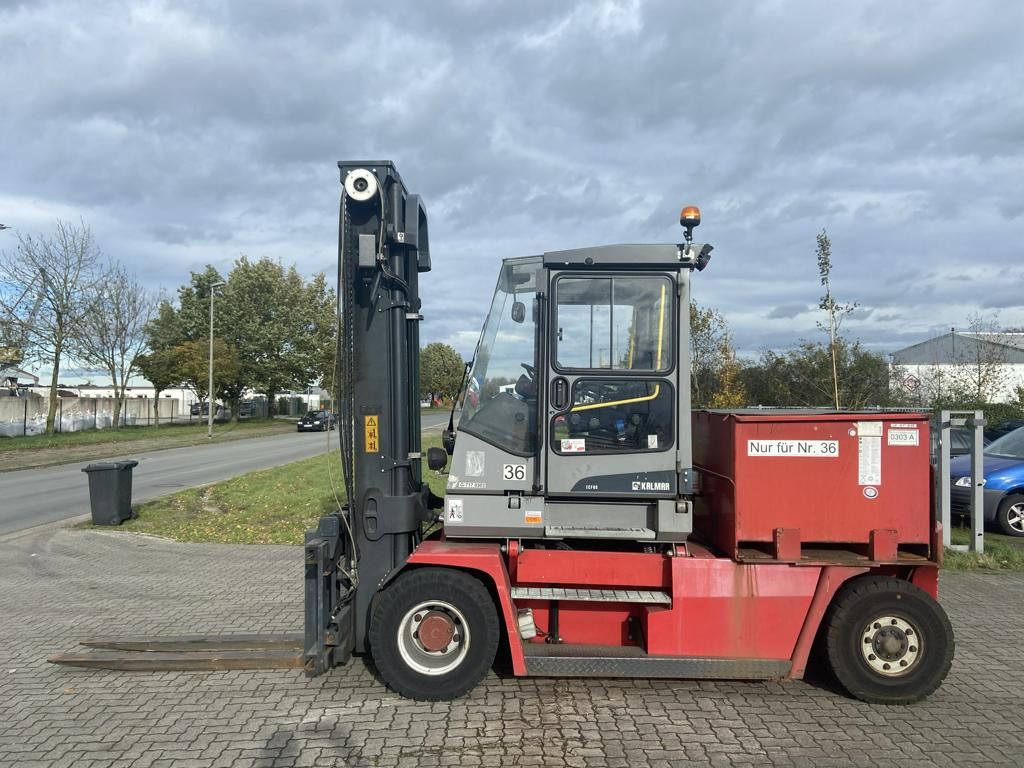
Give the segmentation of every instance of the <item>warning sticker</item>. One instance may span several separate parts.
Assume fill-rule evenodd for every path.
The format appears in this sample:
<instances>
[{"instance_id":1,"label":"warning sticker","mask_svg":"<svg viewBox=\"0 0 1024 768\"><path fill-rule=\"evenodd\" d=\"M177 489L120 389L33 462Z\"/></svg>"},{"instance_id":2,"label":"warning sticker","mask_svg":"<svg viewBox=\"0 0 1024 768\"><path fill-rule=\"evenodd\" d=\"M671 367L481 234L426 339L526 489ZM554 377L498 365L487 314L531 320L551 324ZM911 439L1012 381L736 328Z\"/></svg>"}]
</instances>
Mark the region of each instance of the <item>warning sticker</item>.
<instances>
[{"instance_id":1,"label":"warning sticker","mask_svg":"<svg viewBox=\"0 0 1024 768\"><path fill-rule=\"evenodd\" d=\"M379 415L368 415L364 417L364 450L368 453L376 453L380 451L379 440Z\"/></svg>"},{"instance_id":2,"label":"warning sticker","mask_svg":"<svg viewBox=\"0 0 1024 768\"><path fill-rule=\"evenodd\" d=\"M883 423L880 421L861 421L856 424L859 435L869 437L881 437L883 432Z\"/></svg>"},{"instance_id":3,"label":"warning sticker","mask_svg":"<svg viewBox=\"0 0 1024 768\"><path fill-rule=\"evenodd\" d=\"M464 517L464 508L462 499L449 498L447 501L447 507L446 522L462 522Z\"/></svg>"},{"instance_id":4,"label":"warning sticker","mask_svg":"<svg viewBox=\"0 0 1024 768\"><path fill-rule=\"evenodd\" d=\"M881 474L881 436L862 437L858 437L858 483L863 486L870 485L880 485L882 481Z\"/></svg>"},{"instance_id":5,"label":"warning sticker","mask_svg":"<svg viewBox=\"0 0 1024 768\"><path fill-rule=\"evenodd\" d=\"M475 451L471 450L466 452L465 463L465 474L469 477L480 477L484 475L485 469L485 463L486 455L484 451Z\"/></svg>"},{"instance_id":6,"label":"warning sticker","mask_svg":"<svg viewBox=\"0 0 1024 768\"><path fill-rule=\"evenodd\" d=\"M585 439L579 438L573 439L562 439L560 443L561 453L582 453L586 451Z\"/></svg>"},{"instance_id":7,"label":"warning sticker","mask_svg":"<svg viewBox=\"0 0 1024 768\"><path fill-rule=\"evenodd\" d=\"M524 518L525 524L542 524L543 520L542 511L525 511Z\"/></svg>"}]
</instances>

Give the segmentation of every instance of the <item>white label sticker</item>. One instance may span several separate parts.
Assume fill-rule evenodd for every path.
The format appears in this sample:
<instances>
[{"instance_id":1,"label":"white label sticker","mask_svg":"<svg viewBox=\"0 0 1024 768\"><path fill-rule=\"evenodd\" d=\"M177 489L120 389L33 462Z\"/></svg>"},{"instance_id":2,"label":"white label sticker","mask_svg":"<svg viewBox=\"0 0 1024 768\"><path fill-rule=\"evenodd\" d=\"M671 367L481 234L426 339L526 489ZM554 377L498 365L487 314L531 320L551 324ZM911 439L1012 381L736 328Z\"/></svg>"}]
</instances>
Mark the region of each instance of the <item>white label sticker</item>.
<instances>
[{"instance_id":1,"label":"white label sticker","mask_svg":"<svg viewBox=\"0 0 1024 768\"><path fill-rule=\"evenodd\" d=\"M881 437L883 433L883 423L880 421L861 421L856 424L859 435L869 437Z\"/></svg>"},{"instance_id":2,"label":"white label sticker","mask_svg":"<svg viewBox=\"0 0 1024 768\"><path fill-rule=\"evenodd\" d=\"M648 449L654 450L658 448L658 438L657 434L652 434L647 436Z\"/></svg>"},{"instance_id":3,"label":"white label sticker","mask_svg":"<svg viewBox=\"0 0 1024 768\"><path fill-rule=\"evenodd\" d=\"M912 423L895 423L895 422L888 425L893 429L912 429L916 430L919 429L919 425Z\"/></svg>"},{"instance_id":4,"label":"white label sticker","mask_svg":"<svg viewBox=\"0 0 1024 768\"><path fill-rule=\"evenodd\" d=\"M468 477L480 477L484 475L485 467L485 461L486 453L483 451L473 451L471 450L466 452L465 465L465 475Z\"/></svg>"},{"instance_id":5,"label":"white label sticker","mask_svg":"<svg viewBox=\"0 0 1024 768\"><path fill-rule=\"evenodd\" d=\"M858 437L858 485L880 485L882 481L881 474L881 436L865 437Z\"/></svg>"},{"instance_id":6,"label":"white label sticker","mask_svg":"<svg viewBox=\"0 0 1024 768\"><path fill-rule=\"evenodd\" d=\"M585 452L585 439L579 438L573 439L561 439L561 453L580 453Z\"/></svg>"},{"instance_id":7,"label":"white label sticker","mask_svg":"<svg viewBox=\"0 0 1024 768\"><path fill-rule=\"evenodd\" d=\"M536 524L542 524L543 520L542 511L532 511L526 510L524 516L524 523L533 525Z\"/></svg>"},{"instance_id":8,"label":"white label sticker","mask_svg":"<svg viewBox=\"0 0 1024 768\"><path fill-rule=\"evenodd\" d=\"M463 503L463 499L457 499L449 498L447 501L447 514L446 518L448 522L462 522L464 514Z\"/></svg>"},{"instance_id":9,"label":"white label sticker","mask_svg":"<svg viewBox=\"0 0 1024 768\"><path fill-rule=\"evenodd\" d=\"M839 454L839 441L833 440L747 440L747 455L751 457L784 457L837 458Z\"/></svg>"},{"instance_id":10,"label":"white label sticker","mask_svg":"<svg viewBox=\"0 0 1024 768\"><path fill-rule=\"evenodd\" d=\"M504 464L502 476L504 480L525 480L526 476L526 468L524 464Z\"/></svg>"},{"instance_id":11,"label":"white label sticker","mask_svg":"<svg viewBox=\"0 0 1024 768\"><path fill-rule=\"evenodd\" d=\"M919 446L919 432L915 429L888 429L888 445L893 446Z\"/></svg>"}]
</instances>

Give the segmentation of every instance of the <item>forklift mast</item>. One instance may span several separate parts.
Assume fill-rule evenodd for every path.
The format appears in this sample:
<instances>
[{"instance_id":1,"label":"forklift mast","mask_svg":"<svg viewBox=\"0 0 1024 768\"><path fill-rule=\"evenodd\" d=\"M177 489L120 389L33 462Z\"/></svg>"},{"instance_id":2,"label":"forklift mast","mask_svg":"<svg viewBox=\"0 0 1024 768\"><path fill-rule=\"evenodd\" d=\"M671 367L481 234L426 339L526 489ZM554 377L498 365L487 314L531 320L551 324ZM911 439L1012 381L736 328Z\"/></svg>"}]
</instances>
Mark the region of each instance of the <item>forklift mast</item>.
<instances>
[{"instance_id":1,"label":"forklift mast","mask_svg":"<svg viewBox=\"0 0 1024 768\"><path fill-rule=\"evenodd\" d=\"M419 354L419 273L430 270L427 219L420 197L409 193L391 161L338 162L343 189L340 198L338 272L339 310L338 376L340 453L347 501L345 509L321 519L318 529L307 533L306 554L307 575L306 670L313 675L347 659L352 651L365 651L372 597L392 572L401 567L420 542L421 523L431 519L429 491L422 481L420 431Z\"/></svg>"}]
</instances>

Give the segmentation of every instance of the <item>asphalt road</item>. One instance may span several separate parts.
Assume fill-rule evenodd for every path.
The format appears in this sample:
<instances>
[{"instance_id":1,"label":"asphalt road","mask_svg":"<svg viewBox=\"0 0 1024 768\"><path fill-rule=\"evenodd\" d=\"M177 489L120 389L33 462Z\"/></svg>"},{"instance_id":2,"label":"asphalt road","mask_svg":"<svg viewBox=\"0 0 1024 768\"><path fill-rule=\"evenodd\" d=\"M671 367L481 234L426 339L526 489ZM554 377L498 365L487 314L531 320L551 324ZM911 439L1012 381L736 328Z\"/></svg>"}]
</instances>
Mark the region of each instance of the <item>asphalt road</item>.
<instances>
[{"instance_id":1,"label":"asphalt road","mask_svg":"<svg viewBox=\"0 0 1024 768\"><path fill-rule=\"evenodd\" d=\"M223 480L250 472L299 460L325 452L327 448L326 436L321 433L288 433L267 437L133 454L127 445L125 455L114 458L134 459L140 462L133 472L133 502L140 502L188 488ZM81 469L91 462L79 462L63 465L0 473L0 535L89 513L88 479ZM447 415L432 413L423 417L423 430L436 429L447 423ZM331 448L337 446L336 432L331 432Z\"/></svg>"}]
</instances>

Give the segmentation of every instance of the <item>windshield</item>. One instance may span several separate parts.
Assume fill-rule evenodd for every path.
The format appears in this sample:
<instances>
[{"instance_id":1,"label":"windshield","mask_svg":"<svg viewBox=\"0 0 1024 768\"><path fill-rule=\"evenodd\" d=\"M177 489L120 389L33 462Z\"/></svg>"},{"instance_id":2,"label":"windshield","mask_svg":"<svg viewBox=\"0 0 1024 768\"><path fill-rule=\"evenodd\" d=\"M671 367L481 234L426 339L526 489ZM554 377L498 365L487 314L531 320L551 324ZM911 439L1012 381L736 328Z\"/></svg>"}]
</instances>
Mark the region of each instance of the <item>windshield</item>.
<instances>
[{"instance_id":1,"label":"windshield","mask_svg":"<svg viewBox=\"0 0 1024 768\"><path fill-rule=\"evenodd\" d=\"M459 428L515 453L525 454L533 452L536 430L536 382L534 374L536 334L535 301L538 288L538 272L542 269L541 258L508 260L504 264L474 356L473 364L468 377Z\"/></svg>"},{"instance_id":2,"label":"windshield","mask_svg":"<svg viewBox=\"0 0 1024 768\"><path fill-rule=\"evenodd\" d=\"M986 455L990 455L1024 459L1024 427L1015 430L997 439L987 446L984 451Z\"/></svg>"}]
</instances>

